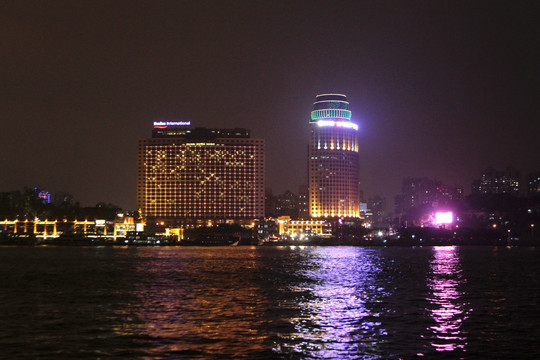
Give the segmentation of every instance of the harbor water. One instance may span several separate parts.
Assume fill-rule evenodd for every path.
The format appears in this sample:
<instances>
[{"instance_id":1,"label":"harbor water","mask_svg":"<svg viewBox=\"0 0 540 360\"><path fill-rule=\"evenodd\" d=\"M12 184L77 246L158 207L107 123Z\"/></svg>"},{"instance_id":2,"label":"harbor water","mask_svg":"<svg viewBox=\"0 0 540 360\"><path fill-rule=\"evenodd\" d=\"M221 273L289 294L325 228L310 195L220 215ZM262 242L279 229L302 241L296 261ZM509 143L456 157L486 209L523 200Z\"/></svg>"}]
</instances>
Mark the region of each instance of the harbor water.
<instances>
[{"instance_id":1,"label":"harbor water","mask_svg":"<svg viewBox=\"0 0 540 360\"><path fill-rule=\"evenodd\" d=\"M135 358L144 359L399 359L421 358L458 359L540 359L540 306L540 249L529 247L135 247L0 247L0 358L13 359Z\"/></svg>"}]
</instances>

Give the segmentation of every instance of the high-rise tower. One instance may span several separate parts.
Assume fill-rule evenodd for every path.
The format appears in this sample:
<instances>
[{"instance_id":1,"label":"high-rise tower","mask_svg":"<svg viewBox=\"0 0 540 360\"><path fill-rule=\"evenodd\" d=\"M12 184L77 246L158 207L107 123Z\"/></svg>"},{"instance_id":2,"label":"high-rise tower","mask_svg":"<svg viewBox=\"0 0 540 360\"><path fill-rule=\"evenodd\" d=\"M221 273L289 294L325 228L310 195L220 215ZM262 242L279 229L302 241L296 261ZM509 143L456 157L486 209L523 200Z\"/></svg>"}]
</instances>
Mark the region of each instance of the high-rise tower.
<instances>
[{"instance_id":1,"label":"high-rise tower","mask_svg":"<svg viewBox=\"0 0 540 360\"><path fill-rule=\"evenodd\" d=\"M203 220L213 220L217 222L235 222L250 221L264 216L264 140L251 138L248 129L222 129L190 128L181 122L155 122L152 138L140 139L138 146L138 206L143 216L149 221L177 225L197 223Z\"/></svg>"},{"instance_id":2,"label":"high-rise tower","mask_svg":"<svg viewBox=\"0 0 540 360\"><path fill-rule=\"evenodd\" d=\"M310 121L311 135L309 150L309 209L311 216L316 218L355 217L360 217L359 204L359 185L358 181L359 173L358 140L358 125L351 121L351 113L346 96L341 94L322 94L316 96Z\"/></svg>"}]
</instances>

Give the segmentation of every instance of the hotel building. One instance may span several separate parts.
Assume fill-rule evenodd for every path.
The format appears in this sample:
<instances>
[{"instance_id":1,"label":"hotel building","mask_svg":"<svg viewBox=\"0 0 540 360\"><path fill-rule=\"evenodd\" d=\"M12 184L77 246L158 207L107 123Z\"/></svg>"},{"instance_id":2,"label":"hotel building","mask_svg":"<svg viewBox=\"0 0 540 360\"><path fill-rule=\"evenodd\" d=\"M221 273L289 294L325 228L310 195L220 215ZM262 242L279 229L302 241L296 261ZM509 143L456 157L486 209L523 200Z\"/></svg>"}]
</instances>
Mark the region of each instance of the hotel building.
<instances>
[{"instance_id":1,"label":"hotel building","mask_svg":"<svg viewBox=\"0 0 540 360\"><path fill-rule=\"evenodd\" d=\"M264 216L264 140L251 138L248 129L212 129L188 127L189 123L177 122L155 122L152 138L140 139L138 145L138 169L137 202L142 216L150 222L162 222L166 225L172 226L226 222L242 223Z\"/></svg>"},{"instance_id":2,"label":"hotel building","mask_svg":"<svg viewBox=\"0 0 540 360\"><path fill-rule=\"evenodd\" d=\"M351 113L346 96L341 94L322 94L316 96L310 121L311 135L309 149L308 169L309 193L309 211L312 218L334 218L338 217L355 218L360 217L358 134L358 126L351 121Z\"/></svg>"}]
</instances>

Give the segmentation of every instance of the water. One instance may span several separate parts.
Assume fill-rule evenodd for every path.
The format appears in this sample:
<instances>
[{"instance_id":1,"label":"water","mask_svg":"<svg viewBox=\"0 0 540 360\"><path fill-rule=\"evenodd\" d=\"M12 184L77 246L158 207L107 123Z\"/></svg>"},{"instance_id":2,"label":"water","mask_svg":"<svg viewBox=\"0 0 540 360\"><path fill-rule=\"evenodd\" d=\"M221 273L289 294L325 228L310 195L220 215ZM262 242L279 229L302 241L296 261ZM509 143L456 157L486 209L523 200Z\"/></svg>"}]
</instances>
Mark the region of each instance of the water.
<instances>
[{"instance_id":1,"label":"water","mask_svg":"<svg viewBox=\"0 0 540 360\"><path fill-rule=\"evenodd\" d=\"M540 272L539 250L534 248L475 247L373 248L351 247L282 247L192 248L0 247L0 358L17 359L126 358L161 359L331 359L488 358L540 358L540 351L536 343L540 336L539 280Z\"/></svg>"}]
</instances>

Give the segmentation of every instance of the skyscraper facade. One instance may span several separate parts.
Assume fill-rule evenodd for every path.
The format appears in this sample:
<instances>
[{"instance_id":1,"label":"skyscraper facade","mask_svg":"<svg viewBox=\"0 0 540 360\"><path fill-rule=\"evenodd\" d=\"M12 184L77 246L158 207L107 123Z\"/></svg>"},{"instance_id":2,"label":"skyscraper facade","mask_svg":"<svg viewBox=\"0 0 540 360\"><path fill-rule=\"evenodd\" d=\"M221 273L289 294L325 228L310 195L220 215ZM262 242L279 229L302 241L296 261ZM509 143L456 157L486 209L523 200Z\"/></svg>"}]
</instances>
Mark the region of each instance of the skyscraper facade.
<instances>
[{"instance_id":1,"label":"skyscraper facade","mask_svg":"<svg viewBox=\"0 0 540 360\"><path fill-rule=\"evenodd\" d=\"M312 218L327 218L346 217L355 218L360 217L358 135L358 125L351 121L351 113L346 96L341 94L322 94L316 96L310 122L311 134L308 157L309 205L309 211Z\"/></svg>"},{"instance_id":2,"label":"skyscraper facade","mask_svg":"<svg viewBox=\"0 0 540 360\"><path fill-rule=\"evenodd\" d=\"M153 138L141 139L138 144L138 179L137 194L138 206L143 216L151 221L162 221L170 225L179 225L209 219L219 222L224 221L250 220L264 216L264 140L251 138L247 129L221 129L189 128L181 123L154 123Z\"/></svg>"}]
</instances>

